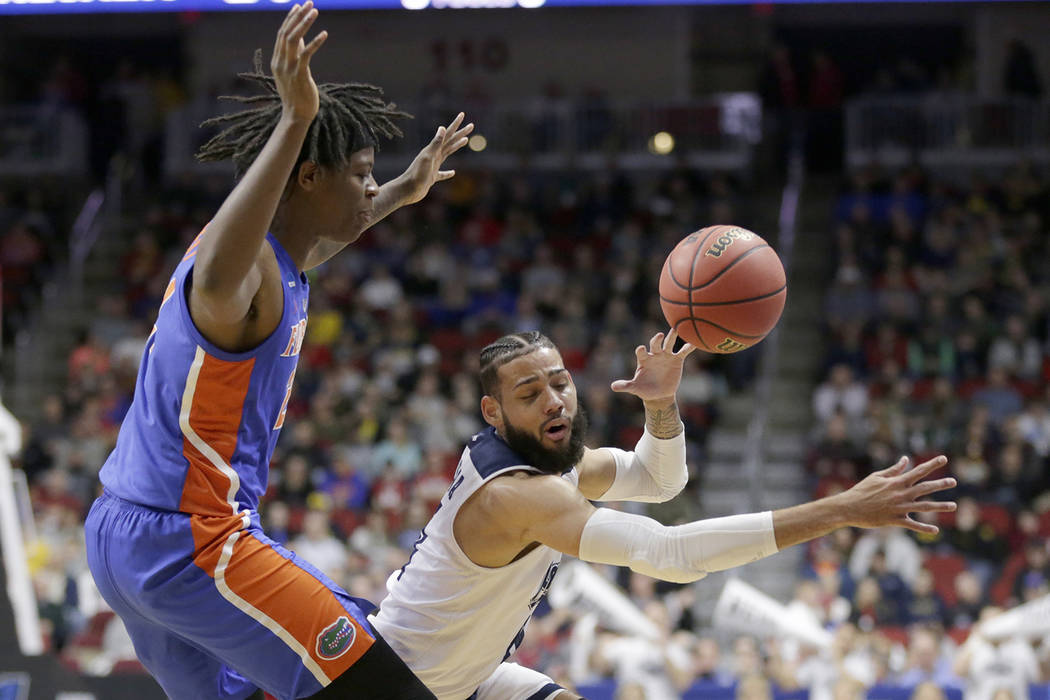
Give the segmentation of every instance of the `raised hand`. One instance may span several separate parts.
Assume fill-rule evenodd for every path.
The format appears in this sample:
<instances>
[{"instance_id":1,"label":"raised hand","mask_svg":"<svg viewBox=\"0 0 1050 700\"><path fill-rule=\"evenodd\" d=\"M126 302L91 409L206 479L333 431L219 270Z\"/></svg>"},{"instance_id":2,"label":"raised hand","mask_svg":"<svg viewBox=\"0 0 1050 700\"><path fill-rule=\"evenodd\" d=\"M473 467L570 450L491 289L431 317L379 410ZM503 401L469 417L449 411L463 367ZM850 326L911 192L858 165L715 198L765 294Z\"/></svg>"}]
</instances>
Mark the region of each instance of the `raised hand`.
<instances>
[{"instance_id":1,"label":"raised hand","mask_svg":"<svg viewBox=\"0 0 1050 700\"><path fill-rule=\"evenodd\" d=\"M632 393L645 401L673 400L682 377L684 359L696 349L688 342L677 352L672 351L678 335L674 328L668 334L658 333L651 339L648 351L644 345L636 347L637 369L631 380L617 380L611 383L612 391Z\"/></svg>"},{"instance_id":2,"label":"raised hand","mask_svg":"<svg viewBox=\"0 0 1050 700\"><path fill-rule=\"evenodd\" d=\"M461 127L465 117L461 111L448 126L439 127L432 141L423 148L400 177L404 183L404 204L411 204L422 200L434 183L452 178L455 174L455 170L440 170L444 160L467 144L469 135L474 129L473 122Z\"/></svg>"},{"instance_id":3,"label":"raised hand","mask_svg":"<svg viewBox=\"0 0 1050 700\"><path fill-rule=\"evenodd\" d=\"M327 38L327 31L322 31L307 44L304 40L305 35L318 16L318 10L314 8L312 0L301 5L297 4L293 6L279 29L271 62L271 69L282 104L284 116L299 121L311 122L319 110L319 96L317 87L310 70L309 61Z\"/></svg>"},{"instance_id":4,"label":"raised hand","mask_svg":"<svg viewBox=\"0 0 1050 700\"><path fill-rule=\"evenodd\" d=\"M851 525L865 527L900 526L920 533L933 534L939 532L936 525L916 521L908 514L916 512L950 512L955 510L956 504L951 501L919 500L926 496L952 488L956 485L955 479L950 477L933 480L925 480L931 473L947 464L946 456L939 456L906 471L909 460L905 456L889 468L874 472L840 496L848 500L848 511Z\"/></svg>"}]
</instances>

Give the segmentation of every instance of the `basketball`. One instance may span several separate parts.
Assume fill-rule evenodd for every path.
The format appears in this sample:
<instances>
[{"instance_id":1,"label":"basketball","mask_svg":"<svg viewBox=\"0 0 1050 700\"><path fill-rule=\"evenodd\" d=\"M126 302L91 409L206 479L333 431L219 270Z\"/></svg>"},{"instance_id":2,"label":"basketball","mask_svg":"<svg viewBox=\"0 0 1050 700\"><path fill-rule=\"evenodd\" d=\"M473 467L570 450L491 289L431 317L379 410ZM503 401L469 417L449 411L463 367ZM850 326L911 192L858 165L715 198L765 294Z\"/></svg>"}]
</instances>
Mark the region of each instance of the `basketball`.
<instances>
[{"instance_id":1,"label":"basketball","mask_svg":"<svg viewBox=\"0 0 1050 700\"><path fill-rule=\"evenodd\" d=\"M779 256L759 235L740 227L720 225L705 228L691 234L678 243L665 260L659 283L660 302L665 318L684 340L705 351L713 353L734 353L758 343L774 328L782 313L786 298L786 275Z\"/></svg>"}]
</instances>

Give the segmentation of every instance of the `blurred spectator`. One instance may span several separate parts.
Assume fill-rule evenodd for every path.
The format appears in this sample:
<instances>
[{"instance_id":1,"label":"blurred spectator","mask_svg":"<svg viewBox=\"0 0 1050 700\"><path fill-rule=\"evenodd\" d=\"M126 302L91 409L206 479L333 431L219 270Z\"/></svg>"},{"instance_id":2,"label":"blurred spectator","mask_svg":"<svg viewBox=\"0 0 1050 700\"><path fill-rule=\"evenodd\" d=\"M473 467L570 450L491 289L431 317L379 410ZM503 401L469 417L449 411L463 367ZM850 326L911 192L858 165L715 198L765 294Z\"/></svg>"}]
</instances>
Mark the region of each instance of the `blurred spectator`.
<instances>
[{"instance_id":1,"label":"blurred spectator","mask_svg":"<svg viewBox=\"0 0 1050 700\"><path fill-rule=\"evenodd\" d=\"M331 533L327 510L309 509L303 519L303 533L290 541L287 546L300 557L311 564L337 582L344 580L347 573L348 557L346 546Z\"/></svg>"},{"instance_id":2,"label":"blurred spectator","mask_svg":"<svg viewBox=\"0 0 1050 700\"><path fill-rule=\"evenodd\" d=\"M908 648L908 667L899 674L896 681L898 685L913 686L926 682L931 682L943 689L956 689L961 687L961 681L953 672L951 658L944 648L939 634L929 627L916 627L911 630Z\"/></svg>"},{"instance_id":3,"label":"blurred spectator","mask_svg":"<svg viewBox=\"0 0 1050 700\"><path fill-rule=\"evenodd\" d=\"M935 588L934 574L928 568L921 568L912 586L907 602L904 622L911 625L917 624L936 625L946 628L949 624L949 614L948 607L943 598Z\"/></svg>"},{"instance_id":4,"label":"blurred spectator","mask_svg":"<svg viewBox=\"0 0 1050 700\"><path fill-rule=\"evenodd\" d=\"M1036 67L1035 58L1030 48L1021 40L1014 38L1008 43L1006 59L1003 70L1003 88L1007 94L1033 98L1041 96L1041 82Z\"/></svg>"},{"instance_id":5,"label":"blurred spectator","mask_svg":"<svg viewBox=\"0 0 1050 700\"><path fill-rule=\"evenodd\" d=\"M954 666L955 672L967 680L963 700L997 700L1004 697L998 694L1003 690L1009 698L1025 698L1029 696L1028 685L1040 679L1038 660L1030 643L1021 637L1005 640L989 638L981 634L979 625L958 652ZM1001 611L996 608L988 608L981 617L982 622L992 618Z\"/></svg>"},{"instance_id":6,"label":"blurred spectator","mask_svg":"<svg viewBox=\"0 0 1050 700\"><path fill-rule=\"evenodd\" d=\"M851 421L859 420L867 406L868 398L866 386L855 380L852 370L847 365L838 365L831 368L827 379L815 391L813 401L814 413L821 422L826 423L836 412L841 412Z\"/></svg>"},{"instance_id":7,"label":"blurred spectator","mask_svg":"<svg viewBox=\"0 0 1050 700\"><path fill-rule=\"evenodd\" d=\"M867 531L857 539L850 554L849 567L850 575L857 580L869 575L880 575L879 569L897 574L903 582L910 586L914 585L921 569L921 556L920 551L914 540L901 528L880 528L876 530ZM882 560L878 567L874 564L880 556Z\"/></svg>"}]
</instances>

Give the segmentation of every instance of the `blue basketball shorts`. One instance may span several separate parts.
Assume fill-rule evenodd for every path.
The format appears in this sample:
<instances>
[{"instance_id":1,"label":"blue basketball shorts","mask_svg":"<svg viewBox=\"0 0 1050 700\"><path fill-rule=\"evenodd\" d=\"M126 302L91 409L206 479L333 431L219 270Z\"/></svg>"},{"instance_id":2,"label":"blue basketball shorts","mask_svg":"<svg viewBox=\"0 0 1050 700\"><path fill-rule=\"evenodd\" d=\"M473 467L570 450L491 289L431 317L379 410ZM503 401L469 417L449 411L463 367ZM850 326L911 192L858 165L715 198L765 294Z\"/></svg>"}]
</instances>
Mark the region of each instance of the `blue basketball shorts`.
<instances>
[{"instance_id":1,"label":"blue basketball shorts","mask_svg":"<svg viewBox=\"0 0 1050 700\"><path fill-rule=\"evenodd\" d=\"M157 510L131 503L107 492L94 502L84 526L88 563L101 594L124 623L142 662L173 700L241 700L261 688L280 700L307 697L316 693L352 666L375 642L375 632L365 618L374 605L352 597L322 573L262 533L257 516L237 515L213 517Z\"/></svg>"}]
</instances>

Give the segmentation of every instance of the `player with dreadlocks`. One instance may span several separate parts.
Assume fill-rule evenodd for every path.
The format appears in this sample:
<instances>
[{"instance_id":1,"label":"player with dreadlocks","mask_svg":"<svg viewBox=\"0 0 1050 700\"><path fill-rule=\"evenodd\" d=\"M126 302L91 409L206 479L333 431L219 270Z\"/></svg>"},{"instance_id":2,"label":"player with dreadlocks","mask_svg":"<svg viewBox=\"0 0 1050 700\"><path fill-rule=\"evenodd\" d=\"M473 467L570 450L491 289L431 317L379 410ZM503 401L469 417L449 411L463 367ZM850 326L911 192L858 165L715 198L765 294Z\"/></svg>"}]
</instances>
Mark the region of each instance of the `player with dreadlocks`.
<instances>
[{"instance_id":1,"label":"player with dreadlocks","mask_svg":"<svg viewBox=\"0 0 1050 700\"><path fill-rule=\"evenodd\" d=\"M454 171L439 169L446 158L464 145L473 125L462 126L463 114L439 130L402 175L379 187L371 173L379 140L402 135L394 120L407 116L384 101L380 89L362 84L315 84L308 63L327 37L323 31L307 43L304 37L319 13L308 1L291 9L278 32L269 77L263 74L257 54L255 72L245 76L264 89L261 95L235 98L249 107L244 111L209 121L223 129L200 150L201 160L233 160L239 182L179 263L168 285L142 359L133 401L114 449L99 474L105 489L85 522L89 566L103 596L123 620L139 657L170 697L180 700L263 698L263 690L280 699L306 698L432 699L432 695L382 639L366 617L373 605L350 596L329 578L262 533L257 507L267 485L269 463L284 419L307 322L308 281L304 271L321 264L394 209L422 199L435 182L453 177Z\"/></svg>"}]
</instances>

